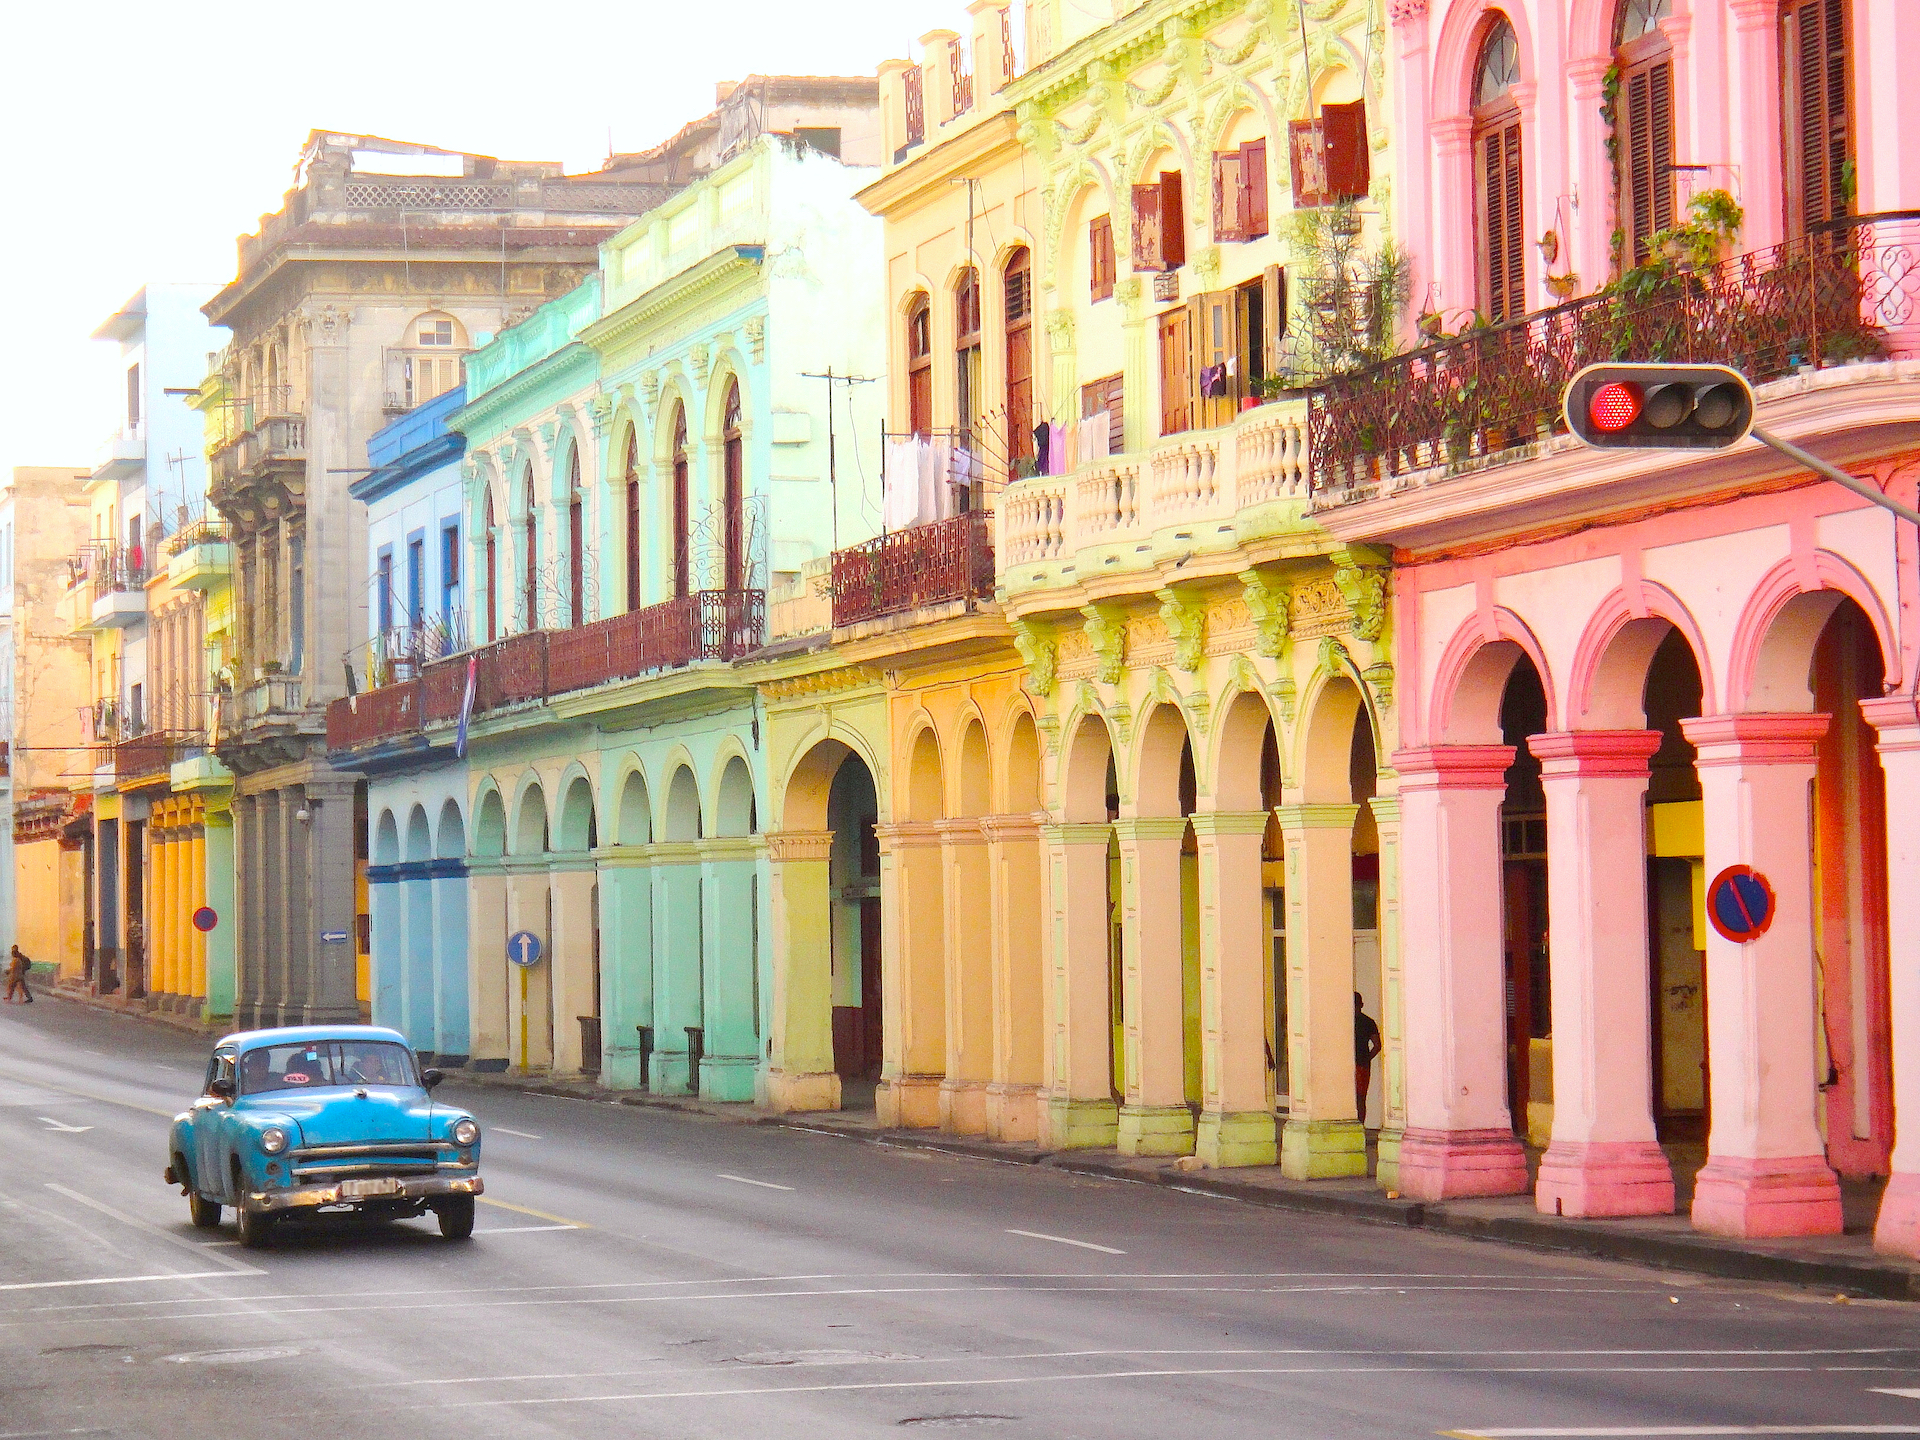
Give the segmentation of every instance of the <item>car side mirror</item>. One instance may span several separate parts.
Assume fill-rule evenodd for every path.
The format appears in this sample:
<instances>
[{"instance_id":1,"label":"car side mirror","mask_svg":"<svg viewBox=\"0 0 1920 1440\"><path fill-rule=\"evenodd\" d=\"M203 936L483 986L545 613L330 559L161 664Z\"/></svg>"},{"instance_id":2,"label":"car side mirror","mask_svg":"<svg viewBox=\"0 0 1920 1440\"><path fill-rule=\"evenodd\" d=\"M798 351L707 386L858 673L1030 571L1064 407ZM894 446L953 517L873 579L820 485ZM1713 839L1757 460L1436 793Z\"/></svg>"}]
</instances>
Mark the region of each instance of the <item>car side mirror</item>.
<instances>
[{"instance_id":1,"label":"car side mirror","mask_svg":"<svg viewBox=\"0 0 1920 1440\"><path fill-rule=\"evenodd\" d=\"M421 1077L424 1088L431 1090L443 1081L446 1077L442 1070L435 1068L429 1068L424 1070Z\"/></svg>"},{"instance_id":2,"label":"car side mirror","mask_svg":"<svg viewBox=\"0 0 1920 1440\"><path fill-rule=\"evenodd\" d=\"M208 1087L208 1093L223 1100L232 1100L237 1092L233 1079L223 1077L213 1080Z\"/></svg>"}]
</instances>

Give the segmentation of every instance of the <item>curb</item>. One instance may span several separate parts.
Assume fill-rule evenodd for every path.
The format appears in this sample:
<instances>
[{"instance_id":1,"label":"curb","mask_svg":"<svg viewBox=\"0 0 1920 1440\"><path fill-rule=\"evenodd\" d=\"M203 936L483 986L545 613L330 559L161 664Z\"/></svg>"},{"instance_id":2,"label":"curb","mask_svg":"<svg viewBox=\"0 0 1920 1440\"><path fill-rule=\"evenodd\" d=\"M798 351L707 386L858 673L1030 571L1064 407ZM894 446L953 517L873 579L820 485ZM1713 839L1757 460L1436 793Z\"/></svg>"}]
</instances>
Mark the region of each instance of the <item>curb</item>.
<instances>
[{"instance_id":1,"label":"curb","mask_svg":"<svg viewBox=\"0 0 1920 1440\"><path fill-rule=\"evenodd\" d=\"M36 998L54 998L98 1011L156 1023L176 1031L212 1039L231 1030L230 1016L213 1023L181 1013L146 1008L144 1001L127 1001L115 996L98 996L57 987L49 987L38 991Z\"/></svg>"}]
</instances>

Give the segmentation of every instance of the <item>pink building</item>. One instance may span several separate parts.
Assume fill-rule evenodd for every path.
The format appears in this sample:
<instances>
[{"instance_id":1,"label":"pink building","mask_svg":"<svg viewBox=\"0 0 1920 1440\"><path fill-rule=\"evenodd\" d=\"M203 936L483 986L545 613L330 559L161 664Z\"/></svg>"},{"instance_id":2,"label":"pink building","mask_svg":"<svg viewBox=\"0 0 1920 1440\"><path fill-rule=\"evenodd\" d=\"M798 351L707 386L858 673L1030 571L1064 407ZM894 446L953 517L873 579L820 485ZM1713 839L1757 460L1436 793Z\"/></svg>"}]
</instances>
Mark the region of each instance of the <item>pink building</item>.
<instances>
[{"instance_id":1,"label":"pink building","mask_svg":"<svg viewBox=\"0 0 1920 1440\"><path fill-rule=\"evenodd\" d=\"M1883 1250L1920 1255L1920 716L1920 581L1915 526L1751 442L1723 452L1587 452L1558 421L1560 387L1581 364L1618 357L1736 363L1757 384L1759 424L1913 504L1920 465L1920 211L1920 89L1897 70L1920 47L1920 3L1883 0L1393 0L1396 229L1410 240L1426 347L1338 384L1313 407L1315 512L1336 537L1395 546L1397 668L1408 1102L1398 1187L1423 1198L1523 1192L1531 1182L1522 1141L1545 1146L1533 1191L1543 1212L1585 1216L1666 1213L1689 1188L1696 1227L1742 1237L1839 1231L1841 1180L1887 1177L1875 1237ZM1710 903L1712 881L1733 866L1752 866L1772 889L1765 933L1746 941Z\"/></svg>"}]
</instances>

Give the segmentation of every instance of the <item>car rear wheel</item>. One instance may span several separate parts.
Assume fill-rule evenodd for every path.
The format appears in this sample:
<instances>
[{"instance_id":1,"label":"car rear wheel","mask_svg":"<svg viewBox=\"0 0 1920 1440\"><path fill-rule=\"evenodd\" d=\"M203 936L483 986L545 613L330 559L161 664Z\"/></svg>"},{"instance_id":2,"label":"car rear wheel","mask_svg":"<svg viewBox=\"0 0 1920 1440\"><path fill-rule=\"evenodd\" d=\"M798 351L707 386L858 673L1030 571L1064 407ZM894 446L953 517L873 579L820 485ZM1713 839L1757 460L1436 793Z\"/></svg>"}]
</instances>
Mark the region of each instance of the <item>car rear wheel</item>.
<instances>
[{"instance_id":1,"label":"car rear wheel","mask_svg":"<svg viewBox=\"0 0 1920 1440\"><path fill-rule=\"evenodd\" d=\"M475 1202L472 1196L455 1196L442 1201L437 1209L439 1228L443 1238L450 1240L463 1240L469 1238L473 1232L475 1217Z\"/></svg>"},{"instance_id":2,"label":"car rear wheel","mask_svg":"<svg viewBox=\"0 0 1920 1440\"><path fill-rule=\"evenodd\" d=\"M255 1249L265 1248L269 1243L274 1219L266 1213L251 1211L242 1206L237 1208L238 1236L239 1242L244 1248Z\"/></svg>"},{"instance_id":3,"label":"car rear wheel","mask_svg":"<svg viewBox=\"0 0 1920 1440\"><path fill-rule=\"evenodd\" d=\"M207 1199L195 1191L189 1194L190 1214L194 1227L206 1229L218 1227L221 1221L222 1207L218 1202Z\"/></svg>"}]
</instances>

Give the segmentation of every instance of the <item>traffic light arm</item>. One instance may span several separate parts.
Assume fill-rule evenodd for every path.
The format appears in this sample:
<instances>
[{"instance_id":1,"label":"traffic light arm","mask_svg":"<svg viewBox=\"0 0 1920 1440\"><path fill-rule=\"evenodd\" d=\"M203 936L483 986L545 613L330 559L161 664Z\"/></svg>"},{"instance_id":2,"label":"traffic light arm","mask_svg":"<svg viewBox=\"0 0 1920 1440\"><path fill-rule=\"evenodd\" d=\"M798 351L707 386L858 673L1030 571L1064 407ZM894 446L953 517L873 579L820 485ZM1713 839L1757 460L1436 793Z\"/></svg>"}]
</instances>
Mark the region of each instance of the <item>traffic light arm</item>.
<instances>
[{"instance_id":1,"label":"traffic light arm","mask_svg":"<svg viewBox=\"0 0 1920 1440\"><path fill-rule=\"evenodd\" d=\"M1870 482L1855 476L1756 426L1749 431L1754 438L1797 463L1920 526L1920 512L1889 497Z\"/></svg>"}]
</instances>

